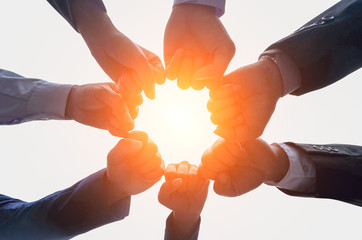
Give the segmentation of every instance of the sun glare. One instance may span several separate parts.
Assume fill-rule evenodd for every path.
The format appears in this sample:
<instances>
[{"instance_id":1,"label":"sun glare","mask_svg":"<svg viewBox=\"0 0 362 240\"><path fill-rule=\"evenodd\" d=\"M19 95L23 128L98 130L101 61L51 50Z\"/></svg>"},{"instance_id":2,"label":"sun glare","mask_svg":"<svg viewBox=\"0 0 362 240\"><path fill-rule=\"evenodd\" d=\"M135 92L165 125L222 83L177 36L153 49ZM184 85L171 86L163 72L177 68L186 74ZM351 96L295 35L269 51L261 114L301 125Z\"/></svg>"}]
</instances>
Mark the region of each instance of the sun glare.
<instances>
[{"instance_id":1,"label":"sun glare","mask_svg":"<svg viewBox=\"0 0 362 240\"><path fill-rule=\"evenodd\" d=\"M191 163L199 165L203 152L218 138L213 132L215 127L209 120L210 115L206 108L206 104L208 100L208 90L197 91L190 89L185 91L178 88L175 82L167 81L164 85L156 87L156 100L149 100L145 98L140 110L139 116L136 120L136 129L146 131L149 135L156 143L163 158L166 164L185 160Z\"/></svg>"}]
</instances>

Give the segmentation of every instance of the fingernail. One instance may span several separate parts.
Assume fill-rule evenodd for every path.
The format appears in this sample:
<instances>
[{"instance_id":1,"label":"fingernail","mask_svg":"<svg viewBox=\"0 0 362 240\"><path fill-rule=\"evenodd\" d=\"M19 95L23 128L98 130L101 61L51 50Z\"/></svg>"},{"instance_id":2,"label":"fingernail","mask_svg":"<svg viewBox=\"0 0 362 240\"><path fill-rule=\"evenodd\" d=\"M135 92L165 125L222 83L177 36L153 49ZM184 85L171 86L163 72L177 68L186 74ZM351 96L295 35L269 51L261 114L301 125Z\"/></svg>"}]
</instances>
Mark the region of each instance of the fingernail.
<instances>
[{"instance_id":1,"label":"fingernail","mask_svg":"<svg viewBox=\"0 0 362 240\"><path fill-rule=\"evenodd\" d=\"M143 146L143 143L141 141L135 140L131 140L129 144L129 148L130 152L137 152L141 150Z\"/></svg>"}]
</instances>

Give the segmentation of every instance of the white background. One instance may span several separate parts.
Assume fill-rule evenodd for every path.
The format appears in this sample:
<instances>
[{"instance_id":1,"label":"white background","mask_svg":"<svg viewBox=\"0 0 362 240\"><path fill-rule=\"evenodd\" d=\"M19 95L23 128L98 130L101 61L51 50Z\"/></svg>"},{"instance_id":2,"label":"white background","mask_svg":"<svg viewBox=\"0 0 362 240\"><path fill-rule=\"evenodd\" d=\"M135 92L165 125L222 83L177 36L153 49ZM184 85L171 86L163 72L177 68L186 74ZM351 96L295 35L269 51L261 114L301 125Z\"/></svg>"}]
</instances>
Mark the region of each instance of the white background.
<instances>
[{"instance_id":1,"label":"white background","mask_svg":"<svg viewBox=\"0 0 362 240\"><path fill-rule=\"evenodd\" d=\"M46 122L34 122L16 126L0 126L0 193L28 201L36 200L53 192L67 187L105 166L107 153L118 140L104 131L90 128L71 121L50 121ZM216 195L211 188L203 213L199 239L361 239L361 208L332 200L310 199L287 196L273 187L264 186L238 198L226 198ZM54 82L79 84L109 81L90 54L79 34L75 32L61 16L54 11L46 1L13 1L2 1L0 19L0 67L30 77L35 77ZM357 71L330 87L299 97L288 96L281 100L274 115L262 137L269 142L289 141L311 143L345 143L362 145L361 128L362 116L360 112L362 99L362 71ZM222 19L237 47L237 52L227 72L255 61L261 52L272 43L289 34L337 1L333 0L317 1L313 0L295 1L278 0L270 1L227 1L226 15ZM136 42L161 56L164 29L172 6L171 0L131 0L107 0L106 4L109 14L118 28ZM99 228L80 236L75 239L163 239L165 220L170 211L156 201L160 182L148 191L132 198L130 216L124 220ZM168 145L169 133L150 124L156 116L151 109L158 109L156 102L146 101L137 120L137 129L146 130L158 144L166 162L185 160L198 163L203 150L217 138L212 133L213 127L206 119L193 119L204 124L207 129L182 138L198 139L194 146L178 144L174 146ZM202 92L175 90L175 82L157 88L158 100L168 99L168 92L180 93L188 104L187 94L198 100L197 105L206 117L207 91Z\"/></svg>"}]
</instances>

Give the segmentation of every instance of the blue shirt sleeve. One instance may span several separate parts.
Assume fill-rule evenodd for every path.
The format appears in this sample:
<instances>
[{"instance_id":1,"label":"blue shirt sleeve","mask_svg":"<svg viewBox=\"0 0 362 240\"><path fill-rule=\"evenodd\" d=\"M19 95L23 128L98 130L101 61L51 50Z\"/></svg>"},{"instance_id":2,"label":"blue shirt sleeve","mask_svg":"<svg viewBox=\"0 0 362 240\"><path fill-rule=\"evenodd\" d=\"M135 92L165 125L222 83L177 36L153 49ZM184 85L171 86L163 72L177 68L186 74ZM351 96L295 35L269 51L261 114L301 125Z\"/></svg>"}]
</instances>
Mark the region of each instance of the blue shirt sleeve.
<instances>
[{"instance_id":1,"label":"blue shirt sleeve","mask_svg":"<svg viewBox=\"0 0 362 240\"><path fill-rule=\"evenodd\" d=\"M70 91L73 86L69 85L58 84L47 82L43 80L23 77L15 73L5 70L0 69L0 125L6 125L17 124L29 121L37 120L60 119L65 119L65 112L68 96Z\"/></svg>"},{"instance_id":2,"label":"blue shirt sleeve","mask_svg":"<svg viewBox=\"0 0 362 240\"><path fill-rule=\"evenodd\" d=\"M110 207L105 198L104 186L105 168L80 181L71 187L61 191L56 192L44 198L34 202L26 202L8 197L4 195L0 195L0 239L14 240L19 239L41 240L44 239L68 239L103 225L122 219L129 215L130 201L130 197L125 198Z\"/></svg>"},{"instance_id":3,"label":"blue shirt sleeve","mask_svg":"<svg viewBox=\"0 0 362 240\"><path fill-rule=\"evenodd\" d=\"M200 229L201 217L199 217L199 218L190 236L189 236L185 239L181 239L181 238L177 232L174 227L173 220L173 216L172 212L171 212L166 221L166 225L164 237L164 240L196 240L198 239L199 229Z\"/></svg>"}]
</instances>

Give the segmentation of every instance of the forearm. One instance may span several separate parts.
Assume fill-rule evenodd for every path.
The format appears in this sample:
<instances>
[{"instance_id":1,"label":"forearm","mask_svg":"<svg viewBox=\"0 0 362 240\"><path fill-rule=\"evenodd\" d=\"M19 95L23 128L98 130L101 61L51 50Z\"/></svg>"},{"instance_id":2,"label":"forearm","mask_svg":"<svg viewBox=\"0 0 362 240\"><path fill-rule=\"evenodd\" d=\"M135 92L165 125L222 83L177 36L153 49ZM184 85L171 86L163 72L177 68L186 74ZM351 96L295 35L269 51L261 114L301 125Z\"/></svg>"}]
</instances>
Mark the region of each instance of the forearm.
<instances>
[{"instance_id":1,"label":"forearm","mask_svg":"<svg viewBox=\"0 0 362 240\"><path fill-rule=\"evenodd\" d=\"M304 156L298 158L302 160L302 167L307 173L312 165L315 170L313 178L313 173L303 178L304 186L309 183L310 187L306 189L280 189L284 192L290 195L297 196L324 198L334 199L346 202L355 205L362 206L362 147L358 146L337 144L327 145L305 144L287 143L287 146L294 148L304 155ZM305 160L310 161L310 164L306 164Z\"/></svg>"},{"instance_id":2,"label":"forearm","mask_svg":"<svg viewBox=\"0 0 362 240\"><path fill-rule=\"evenodd\" d=\"M29 203L3 196L0 200L0 238L9 239L25 239L67 239L95 228L125 218L129 214L130 198L119 199L115 204L109 205L106 197L104 184L105 170L102 170L84 179L67 189L55 193L37 201Z\"/></svg>"},{"instance_id":3,"label":"forearm","mask_svg":"<svg viewBox=\"0 0 362 240\"><path fill-rule=\"evenodd\" d=\"M26 78L12 72L4 70L0 70L0 125L8 125L21 123L36 120L59 119L65 119L65 112L68 95L73 85L66 85L50 83L43 80L31 78Z\"/></svg>"},{"instance_id":4,"label":"forearm","mask_svg":"<svg viewBox=\"0 0 362 240\"><path fill-rule=\"evenodd\" d=\"M296 66L299 74L301 85L290 94L299 95L322 88L335 82L347 75L358 69L362 66L362 43L360 40L362 25L362 2L355 0L341 1L318 16L306 24L294 33L267 48L266 52L271 51L280 51L288 56Z\"/></svg>"}]
</instances>

